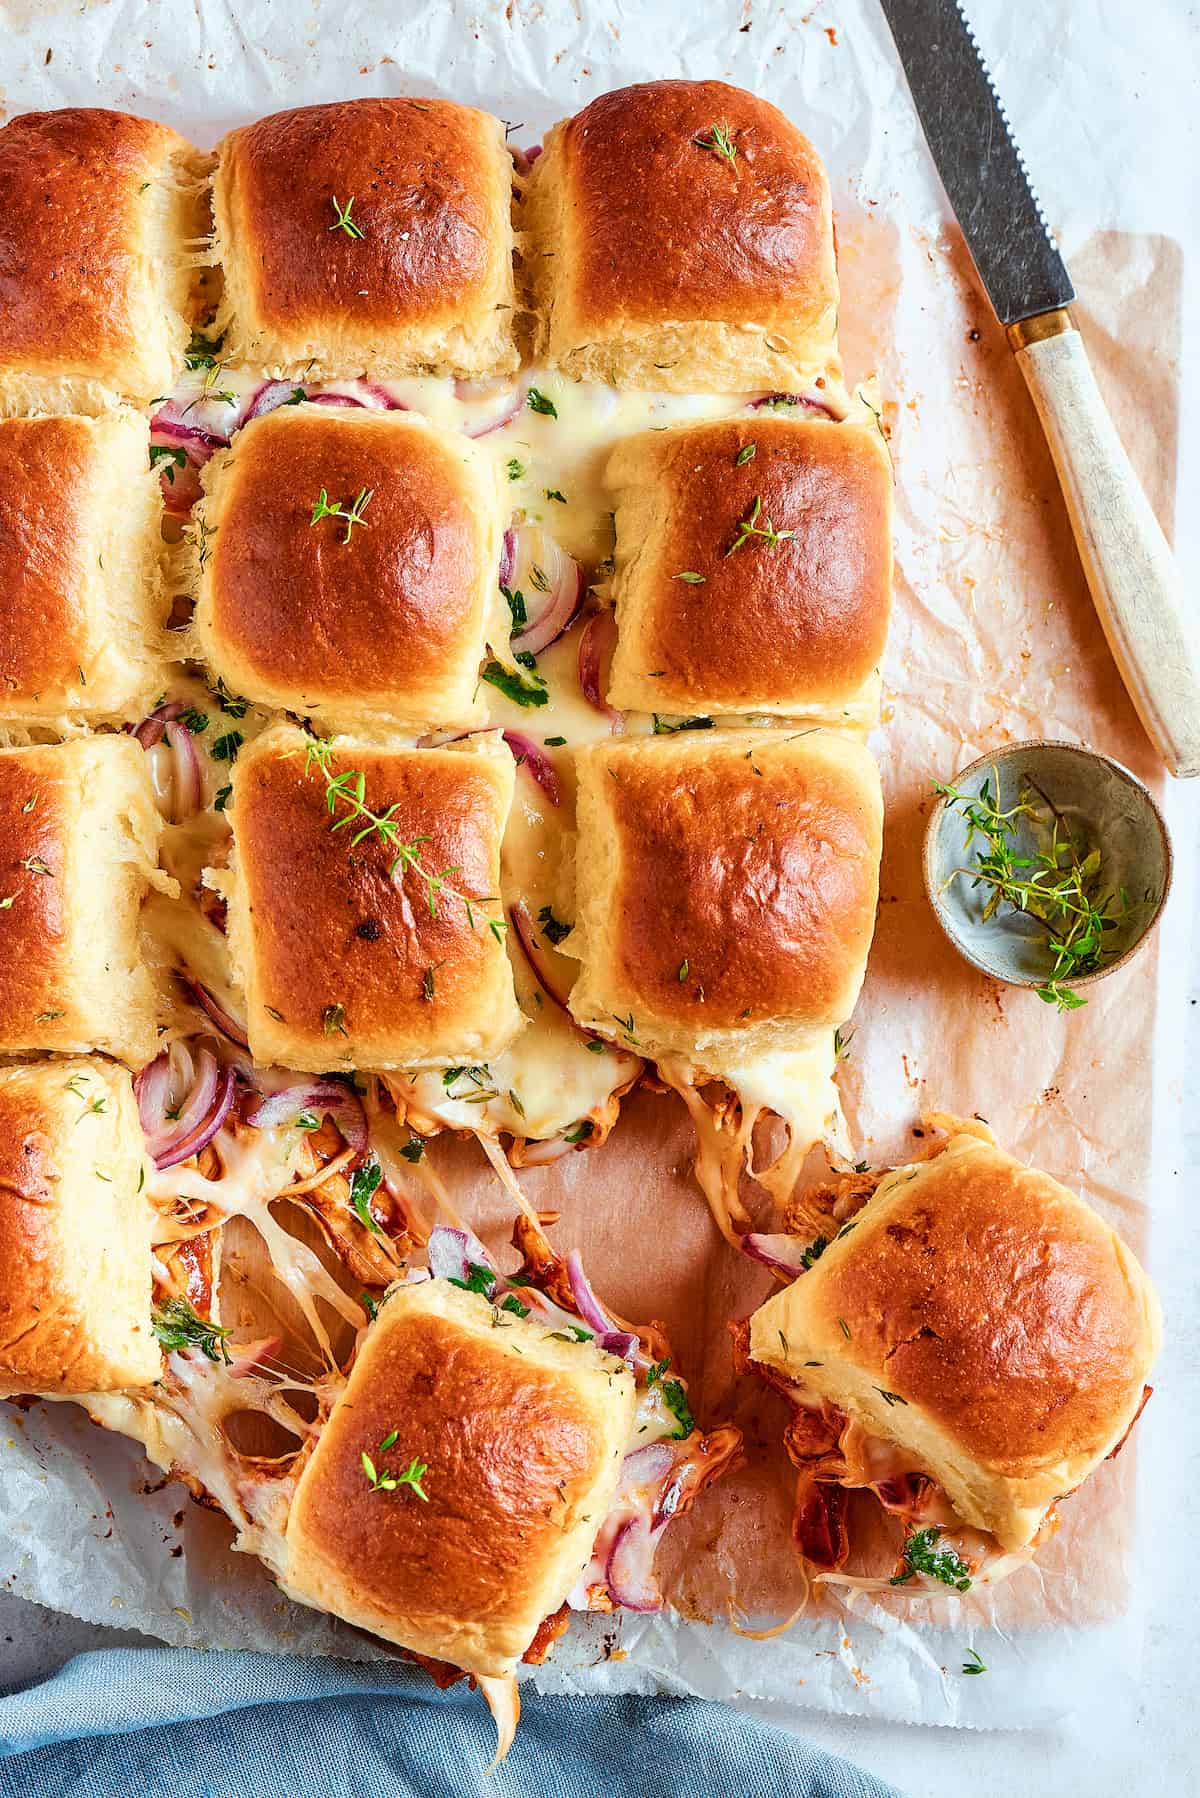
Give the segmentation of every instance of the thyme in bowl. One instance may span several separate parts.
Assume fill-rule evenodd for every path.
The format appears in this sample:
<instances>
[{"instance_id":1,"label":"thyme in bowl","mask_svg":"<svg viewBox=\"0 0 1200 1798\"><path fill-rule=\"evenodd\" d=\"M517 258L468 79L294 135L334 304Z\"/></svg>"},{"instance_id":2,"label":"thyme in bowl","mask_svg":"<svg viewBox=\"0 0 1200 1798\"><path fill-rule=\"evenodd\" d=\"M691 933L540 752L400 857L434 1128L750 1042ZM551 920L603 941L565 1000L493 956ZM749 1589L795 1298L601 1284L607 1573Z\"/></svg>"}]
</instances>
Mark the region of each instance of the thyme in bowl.
<instances>
[{"instance_id":1,"label":"thyme in bowl","mask_svg":"<svg viewBox=\"0 0 1200 1798\"><path fill-rule=\"evenodd\" d=\"M1064 1012L1086 1004L1070 983L1097 970L1118 951L1106 940L1138 907L1123 888L1112 890L1103 884L1101 849L1087 844L1070 827L1062 813L1028 775L1022 780L1015 803L1006 808L1001 804L996 767L976 796L940 782L933 785L948 807L960 809L966 828L964 850L979 842L974 861L951 872L945 885L960 877L990 889L981 918L986 923L1004 906L1033 920L1045 933L1049 967L1048 979L1035 989L1040 999Z\"/></svg>"}]
</instances>

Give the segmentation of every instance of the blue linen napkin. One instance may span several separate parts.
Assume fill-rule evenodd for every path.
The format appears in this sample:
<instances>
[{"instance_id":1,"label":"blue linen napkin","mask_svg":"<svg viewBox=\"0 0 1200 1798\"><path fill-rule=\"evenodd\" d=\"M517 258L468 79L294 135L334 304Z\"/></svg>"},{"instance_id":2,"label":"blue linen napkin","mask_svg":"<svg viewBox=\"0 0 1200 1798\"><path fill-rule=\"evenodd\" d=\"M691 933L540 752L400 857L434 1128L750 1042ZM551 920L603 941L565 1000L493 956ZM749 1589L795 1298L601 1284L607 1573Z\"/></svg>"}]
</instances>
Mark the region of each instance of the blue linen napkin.
<instances>
[{"instance_id":1,"label":"blue linen napkin","mask_svg":"<svg viewBox=\"0 0 1200 1798\"><path fill-rule=\"evenodd\" d=\"M113 1648L77 1655L50 1678L0 1698L0 1794L7 1798L396 1798L406 1793L441 1798L747 1798L901 1798L894 1788L789 1734L703 1700L636 1697L542 1697L528 1691L518 1738L507 1762L487 1779L495 1731L483 1701L462 1684L443 1694L417 1670L244 1652L203 1652L162 1648Z\"/></svg>"}]
</instances>

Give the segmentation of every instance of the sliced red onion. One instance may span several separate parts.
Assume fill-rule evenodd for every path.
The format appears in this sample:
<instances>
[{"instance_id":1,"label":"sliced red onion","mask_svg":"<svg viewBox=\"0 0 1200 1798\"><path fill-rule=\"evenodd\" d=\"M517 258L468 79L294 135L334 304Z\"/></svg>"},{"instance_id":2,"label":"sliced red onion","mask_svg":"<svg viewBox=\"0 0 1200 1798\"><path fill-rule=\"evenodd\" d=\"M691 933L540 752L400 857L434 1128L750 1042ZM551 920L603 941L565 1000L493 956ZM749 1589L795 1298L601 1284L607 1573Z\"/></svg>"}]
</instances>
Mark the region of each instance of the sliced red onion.
<instances>
[{"instance_id":1,"label":"sliced red onion","mask_svg":"<svg viewBox=\"0 0 1200 1798\"><path fill-rule=\"evenodd\" d=\"M128 727L143 749L149 749L162 740L167 722L179 717L186 708L184 701L177 701L160 705L136 727Z\"/></svg>"},{"instance_id":2,"label":"sliced red onion","mask_svg":"<svg viewBox=\"0 0 1200 1798\"><path fill-rule=\"evenodd\" d=\"M222 1007L212 993L198 981L185 975L185 982L201 1008L226 1037L243 1049L250 1048L244 1026Z\"/></svg>"},{"instance_id":3,"label":"sliced red onion","mask_svg":"<svg viewBox=\"0 0 1200 1798\"><path fill-rule=\"evenodd\" d=\"M293 402L296 392L306 393L298 383L285 381L267 381L257 389L242 419L243 424Z\"/></svg>"},{"instance_id":4,"label":"sliced red onion","mask_svg":"<svg viewBox=\"0 0 1200 1798\"><path fill-rule=\"evenodd\" d=\"M501 584L512 592L521 591L526 609L526 623L511 636L512 649L537 655L559 638L571 624L582 602L585 584L579 566L548 532L535 525L523 524L506 533L506 546L501 569ZM507 559L507 579L504 572Z\"/></svg>"},{"instance_id":5,"label":"sliced red onion","mask_svg":"<svg viewBox=\"0 0 1200 1798\"><path fill-rule=\"evenodd\" d=\"M370 408L368 399L338 392L317 392L307 396L310 403L335 407Z\"/></svg>"},{"instance_id":6,"label":"sliced red onion","mask_svg":"<svg viewBox=\"0 0 1200 1798\"><path fill-rule=\"evenodd\" d=\"M427 1256L431 1274L436 1278L450 1278L466 1281L469 1277L469 1264L490 1267L491 1263L486 1250L478 1238L468 1231L439 1225L431 1233L427 1246Z\"/></svg>"},{"instance_id":7,"label":"sliced red onion","mask_svg":"<svg viewBox=\"0 0 1200 1798\"><path fill-rule=\"evenodd\" d=\"M500 585L511 590L516 538L514 530L510 527L505 530L503 536L499 575Z\"/></svg>"},{"instance_id":8,"label":"sliced red onion","mask_svg":"<svg viewBox=\"0 0 1200 1798\"><path fill-rule=\"evenodd\" d=\"M171 720L165 723L165 738L171 749L174 779L172 807L174 822L181 823L201 809L203 798L203 785L200 764L190 730L182 722Z\"/></svg>"},{"instance_id":9,"label":"sliced red onion","mask_svg":"<svg viewBox=\"0 0 1200 1798\"><path fill-rule=\"evenodd\" d=\"M406 411L410 409L405 402L397 397L385 387L377 383L362 382L363 390L382 407L387 410L401 410Z\"/></svg>"},{"instance_id":10,"label":"sliced red onion","mask_svg":"<svg viewBox=\"0 0 1200 1798\"><path fill-rule=\"evenodd\" d=\"M758 396L748 403L748 409L754 410L780 404L787 404L800 408L821 413L836 421L838 414L820 395L793 393L773 392Z\"/></svg>"},{"instance_id":11,"label":"sliced red onion","mask_svg":"<svg viewBox=\"0 0 1200 1798\"><path fill-rule=\"evenodd\" d=\"M221 1068L209 1049L200 1049L190 1087L175 1119L165 1116L171 1088L171 1066L167 1053L160 1055L139 1077L136 1087L140 1116L149 1152L160 1172L200 1152L218 1131L232 1107L235 1089L234 1070ZM191 1073L191 1056L186 1057Z\"/></svg>"},{"instance_id":12,"label":"sliced red onion","mask_svg":"<svg viewBox=\"0 0 1200 1798\"><path fill-rule=\"evenodd\" d=\"M581 688L586 699L595 709L609 718L614 731L622 727L623 723L620 713L606 703L601 693L600 684L602 667L615 645L616 635L615 613L607 608L596 613L587 624L580 637L578 657L578 669Z\"/></svg>"},{"instance_id":13,"label":"sliced red onion","mask_svg":"<svg viewBox=\"0 0 1200 1798\"><path fill-rule=\"evenodd\" d=\"M253 1127L263 1129L294 1123L301 1113L307 1110L332 1117L348 1146L360 1154L368 1148L368 1134L365 1113L360 1099L353 1090L337 1081L314 1081L285 1087L266 1096L246 1120Z\"/></svg>"},{"instance_id":14,"label":"sliced red onion","mask_svg":"<svg viewBox=\"0 0 1200 1798\"><path fill-rule=\"evenodd\" d=\"M784 1233L770 1234L753 1232L740 1236L738 1247L747 1257L775 1270L794 1275L805 1270L803 1257L809 1245L798 1238Z\"/></svg>"},{"instance_id":15,"label":"sliced red onion","mask_svg":"<svg viewBox=\"0 0 1200 1798\"><path fill-rule=\"evenodd\" d=\"M610 1594L616 1603L635 1612L651 1612L662 1608L662 1595L653 1574L653 1560L657 1544L656 1537L642 1517L638 1516L623 1524L616 1536L608 1556L605 1577Z\"/></svg>"},{"instance_id":16,"label":"sliced red onion","mask_svg":"<svg viewBox=\"0 0 1200 1798\"><path fill-rule=\"evenodd\" d=\"M160 412L155 414L151 420L151 441L176 442L185 445L199 445L211 455L216 449L228 446L229 438L228 433L211 430L198 423L188 423L181 417L168 416L168 409L164 407Z\"/></svg>"},{"instance_id":17,"label":"sliced red onion","mask_svg":"<svg viewBox=\"0 0 1200 1798\"><path fill-rule=\"evenodd\" d=\"M158 464L160 487L166 510L177 516L187 515L202 493L200 473L218 446L201 437L177 435L167 428L152 427L151 446L168 448L184 453L185 461L181 467L174 458L160 460Z\"/></svg>"},{"instance_id":18,"label":"sliced red onion","mask_svg":"<svg viewBox=\"0 0 1200 1798\"><path fill-rule=\"evenodd\" d=\"M628 1359L637 1352L637 1339L632 1333L620 1330L606 1315L588 1280L578 1251L571 1251L566 1262L569 1281L580 1315L595 1333L600 1348L623 1359Z\"/></svg>"},{"instance_id":19,"label":"sliced red onion","mask_svg":"<svg viewBox=\"0 0 1200 1798\"><path fill-rule=\"evenodd\" d=\"M526 403L526 389L519 384L497 381L475 382L456 380L454 384L454 398L465 408L460 423L465 436L477 439L501 429L521 413Z\"/></svg>"},{"instance_id":20,"label":"sliced red onion","mask_svg":"<svg viewBox=\"0 0 1200 1798\"><path fill-rule=\"evenodd\" d=\"M537 932L524 901L520 900L510 908L509 917L521 948L540 984L547 994L564 1012L568 1011L568 989L560 985L549 959L537 936Z\"/></svg>"},{"instance_id":21,"label":"sliced red onion","mask_svg":"<svg viewBox=\"0 0 1200 1798\"><path fill-rule=\"evenodd\" d=\"M640 1448L625 1456L622 1465L620 1479L621 1485L640 1486L655 1484L663 1480L672 1472L675 1462L675 1453L666 1441L660 1441Z\"/></svg>"},{"instance_id":22,"label":"sliced red onion","mask_svg":"<svg viewBox=\"0 0 1200 1798\"><path fill-rule=\"evenodd\" d=\"M519 762L542 789L551 803L557 806L561 803L561 790L554 765L541 747L525 734L510 730L503 730L503 739Z\"/></svg>"},{"instance_id":23,"label":"sliced red onion","mask_svg":"<svg viewBox=\"0 0 1200 1798\"><path fill-rule=\"evenodd\" d=\"M137 1075L134 1086L142 1129L147 1138L165 1128L165 1115L170 1089L170 1064L167 1052L163 1051Z\"/></svg>"}]
</instances>

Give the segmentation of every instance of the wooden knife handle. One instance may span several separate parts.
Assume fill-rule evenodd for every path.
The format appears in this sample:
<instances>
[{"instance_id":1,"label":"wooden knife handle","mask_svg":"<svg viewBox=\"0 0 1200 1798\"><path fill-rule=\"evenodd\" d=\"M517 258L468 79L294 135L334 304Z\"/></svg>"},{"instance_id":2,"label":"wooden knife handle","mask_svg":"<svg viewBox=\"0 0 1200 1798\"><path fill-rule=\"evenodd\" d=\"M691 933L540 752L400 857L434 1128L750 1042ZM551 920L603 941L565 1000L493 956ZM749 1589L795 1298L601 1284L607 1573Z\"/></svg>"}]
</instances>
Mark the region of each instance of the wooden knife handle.
<instances>
[{"instance_id":1,"label":"wooden knife handle","mask_svg":"<svg viewBox=\"0 0 1200 1798\"><path fill-rule=\"evenodd\" d=\"M1186 602L1172 552L1135 474L1097 386L1081 338L1065 312L1055 312L1010 327L1010 340L1042 423L1068 507L1072 527L1096 609L1117 666L1146 731L1172 774L1179 777L1200 776L1200 619L1196 605Z\"/></svg>"}]
</instances>

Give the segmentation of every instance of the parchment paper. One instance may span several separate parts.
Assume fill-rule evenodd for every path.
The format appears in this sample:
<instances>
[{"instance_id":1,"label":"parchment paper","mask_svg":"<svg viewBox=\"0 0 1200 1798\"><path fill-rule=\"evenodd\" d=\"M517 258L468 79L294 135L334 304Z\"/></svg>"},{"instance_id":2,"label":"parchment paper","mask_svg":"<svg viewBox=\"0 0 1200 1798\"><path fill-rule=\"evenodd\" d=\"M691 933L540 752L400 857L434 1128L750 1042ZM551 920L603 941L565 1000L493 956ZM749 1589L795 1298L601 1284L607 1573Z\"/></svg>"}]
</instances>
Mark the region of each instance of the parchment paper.
<instances>
[{"instance_id":1,"label":"parchment paper","mask_svg":"<svg viewBox=\"0 0 1200 1798\"><path fill-rule=\"evenodd\" d=\"M1035 997L981 979L942 940L923 895L918 851L931 785L992 745L1041 733L1093 743L1156 784L1157 766L1119 683L1088 599L1057 488L1022 385L946 212L875 0L784 7L546 4L280 7L258 0L237 5L23 2L1 6L5 111L75 103L122 106L163 118L206 146L232 124L285 105L375 93L436 93L485 106L515 122L522 144L605 88L661 75L723 76L776 100L813 138L829 164L839 216L843 348L851 378L880 377L897 469L897 607L887 662L885 720L873 743L884 769L888 808L879 926L842 1087L857 1154L877 1160L900 1152L922 1106L985 1113L1003 1143L1075 1184L1137 1244L1175 1143L1166 1093L1178 1013L1156 1026L1158 944L1091 992L1088 1007L1062 1020ZM1039 1564L999 1592L993 1628L982 1605L814 1610L786 1638L759 1644L671 1614L575 1629L536 1679L543 1688L673 1689L931 1722L1018 1727L1061 1715L1081 1692L1131 1670L1138 1642L1129 1577L1134 1458L1128 1451L1066 1508L1067 1523ZM665 1323L705 1421L737 1419L753 1450L751 1467L715 1491L668 1538L662 1564L681 1617L719 1617L731 1591L759 1623L780 1618L799 1589L786 1539L793 1477L777 1444L783 1416L773 1398L731 1380L725 1323L763 1297L766 1280L721 1247L689 1174L691 1131L676 1100L636 1095L607 1145L527 1177L534 1202L563 1208L555 1240L583 1248L594 1282L620 1312ZM285 1604L255 1564L230 1554L227 1529L66 1404L6 1414L0 1484L0 1567L7 1589L87 1618L138 1627L172 1642L370 1655L365 1639ZM1170 529L1178 399L1179 253L1167 238L1123 236L1105 205L1119 185L1119 143L1098 144L1087 215L1055 219L1082 295L1079 313L1103 385L1161 518ZM438 1149L456 1194L485 1222L505 1213L477 1151L452 1144ZM1070 49L1028 8L1019 23L1071 77ZM958 1673L973 1642L991 1669L986 1681Z\"/></svg>"}]
</instances>

